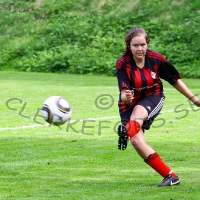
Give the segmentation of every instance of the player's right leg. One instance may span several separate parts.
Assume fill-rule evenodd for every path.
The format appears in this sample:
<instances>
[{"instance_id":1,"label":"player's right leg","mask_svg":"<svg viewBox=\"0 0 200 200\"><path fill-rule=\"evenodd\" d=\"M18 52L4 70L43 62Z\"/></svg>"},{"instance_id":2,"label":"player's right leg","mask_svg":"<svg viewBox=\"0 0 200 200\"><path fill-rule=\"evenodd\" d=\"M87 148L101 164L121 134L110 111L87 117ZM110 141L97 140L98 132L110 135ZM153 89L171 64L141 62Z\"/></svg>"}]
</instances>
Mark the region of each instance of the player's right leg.
<instances>
[{"instance_id":1,"label":"player's right leg","mask_svg":"<svg viewBox=\"0 0 200 200\"><path fill-rule=\"evenodd\" d=\"M125 126L122 124L118 126L118 138L119 136L118 141L118 149L121 150L125 150L127 148L128 140L128 133Z\"/></svg>"},{"instance_id":2,"label":"player's right leg","mask_svg":"<svg viewBox=\"0 0 200 200\"><path fill-rule=\"evenodd\" d=\"M121 110L120 111L121 124L119 125L117 130L118 138L118 149L121 150L125 150L127 147L128 142L129 138L128 133L126 126L126 124L130 121L130 117L132 113L133 109L132 107L128 107L130 108L125 111L125 112Z\"/></svg>"}]
</instances>

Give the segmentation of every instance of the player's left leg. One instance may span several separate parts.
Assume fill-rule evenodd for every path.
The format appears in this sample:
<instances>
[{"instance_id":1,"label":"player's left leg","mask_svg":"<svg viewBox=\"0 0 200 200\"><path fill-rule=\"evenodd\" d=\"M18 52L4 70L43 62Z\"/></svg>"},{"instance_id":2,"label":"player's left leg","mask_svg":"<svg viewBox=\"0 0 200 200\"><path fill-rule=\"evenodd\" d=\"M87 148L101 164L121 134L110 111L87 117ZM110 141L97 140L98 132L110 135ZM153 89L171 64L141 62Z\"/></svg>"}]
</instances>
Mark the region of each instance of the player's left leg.
<instances>
[{"instance_id":1,"label":"player's left leg","mask_svg":"<svg viewBox=\"0 0 200 200\"><path fill-rule=\"evenodd\" d=\"M155 152L154 153L149 155L144 161L151 167L163 177L164 177L163 181L159 184L158 183L158 187L169 186L176 185L180 183L180 181L178 177L163 161L159 155Z\"/></svg>"},{"instance_id":2,"label":"player's left leg","mask_svg":"<svg viewBox=\"0 0 200 200\"><path fill-rule=\"evenodd\" d=\"M160 187L174 185L176 185L180 183L180 181L178 177L165 163L161 158L155 151L154 149L149 146L146 142L144 135L143 129L140 129L140 130L136 135L132 137L130 141L136 151L143 159L145 163L146 163L164 178L162 182L158 185Z\"/></svg>"},{"instance_id":3,"label":"player's left leg","mask_svg":"<svg viewBox=\"0 0 200 200\"><path fill-rule=\"evenodd\" d=\"M140 128L139 132L135 134L135 129L132 128L128 130L128 134L132 136L131 140L130 140L133 146L139 155L143 158L145 162L164 178L162 182L158 185L160 187L165 186L176 185L180 183L180 181L177 175L166 165L158 154L148 145L147 144L144 135L144 129L148 130L153 122L154 118L157 116L161 109L161 104L159 100L160 99L156 97L156 99L153 98L149 101L148 99L142 102L134 108L133 112L131 116L131 120L126 126L134 124L133 121L137 121L140 125L141 128ZM146 109L147 105L151 108L150 109ZM152 105L151 102L155 102ZM151 112L147 110L151 110L153 112ZM157 105L155 103L157 100ZM158 106L159 109L157 109L157 106ZM151 100L154 99L154 101Z\"/></svg>"}]
</instances>

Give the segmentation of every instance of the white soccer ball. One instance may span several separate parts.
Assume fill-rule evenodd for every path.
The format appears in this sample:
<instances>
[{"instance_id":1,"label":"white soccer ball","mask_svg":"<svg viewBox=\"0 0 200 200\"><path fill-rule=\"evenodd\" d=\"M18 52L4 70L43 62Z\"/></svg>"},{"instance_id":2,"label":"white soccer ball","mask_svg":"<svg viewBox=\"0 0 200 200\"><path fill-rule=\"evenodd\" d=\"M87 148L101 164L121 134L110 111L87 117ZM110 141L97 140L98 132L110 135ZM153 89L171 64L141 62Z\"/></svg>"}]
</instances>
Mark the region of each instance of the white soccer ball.
<instances>
[{"instance_id":1,"label":"white soccer ball","mask_svg":"<svg viewBox=\"0 0 200 200\"><path fill-rule=\"evenodd\" d=\"M71 117L72 111L71 107L68 101L62 97L60 96L52 96L48 98L44 101L42 108L42 115L46 122L47 122L50 124L58 126L63 124Z\"/></svg>"}]
</instances>

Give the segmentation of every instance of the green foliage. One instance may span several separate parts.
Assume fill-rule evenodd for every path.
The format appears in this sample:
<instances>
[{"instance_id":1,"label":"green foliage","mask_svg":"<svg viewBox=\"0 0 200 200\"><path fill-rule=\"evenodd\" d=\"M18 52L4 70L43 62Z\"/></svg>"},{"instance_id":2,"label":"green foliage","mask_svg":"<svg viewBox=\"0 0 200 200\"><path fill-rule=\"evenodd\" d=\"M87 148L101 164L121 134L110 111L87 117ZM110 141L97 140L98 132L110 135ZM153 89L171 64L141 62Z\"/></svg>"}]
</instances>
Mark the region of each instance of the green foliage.
<instances>
[{"instance_id":1,"label":"green foliage","mask_svg":"<svg viewBox=\"0 0 200 200\"><path fill-rule=\"evenodd\" d=\"M199 0L190 1L186 0L178 2L172 0L132 1L128 3L125 1L111 1L113 0L99 1L83 0L79 1L63 0L57 1L53 0L47 1L25 1L2 0L0 3L0 28L0 40L2 48L0 50L0 70L13 70L39 72L61 72L83 74L103 74L113 76L115 73L115 65L117 58L121 55L124 48L124 43L123 39L126 33L134 26L139 26L145 28L149 34L151 38L150 48L161 53L171 62L177 67L181 74L187 77L200 77L199 69L200 33L200 4Z\"/></svg>"}]
</instances>

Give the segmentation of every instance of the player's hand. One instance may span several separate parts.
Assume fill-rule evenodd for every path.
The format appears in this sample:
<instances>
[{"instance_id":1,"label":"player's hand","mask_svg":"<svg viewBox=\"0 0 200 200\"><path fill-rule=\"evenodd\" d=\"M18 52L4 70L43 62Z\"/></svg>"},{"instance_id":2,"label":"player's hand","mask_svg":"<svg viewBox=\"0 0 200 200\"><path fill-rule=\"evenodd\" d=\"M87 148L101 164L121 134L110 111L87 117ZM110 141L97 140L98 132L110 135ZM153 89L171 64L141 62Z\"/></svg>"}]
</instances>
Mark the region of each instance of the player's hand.
<instances>
[{"instance_id":1,"label":"player's hand","mask_svg":"<svg viewBox=\"0 0 200 200\"><path fill-rule=\"evenodd\" d=\"M126 90L126 91L125 95L127 100L131 102L134 98L134 90Z\"/></svg>"},{"instance_id":2,"label":"player's hand","mask_svg":"<svg viewBox=\"0 0 200 200\"><path fill-rule=\"evenodd\" d=\"M200 99L199 99L193 103L195 104L193 105L197 105L195 106L200 107Z\"/></svg>"}]
</instances>

